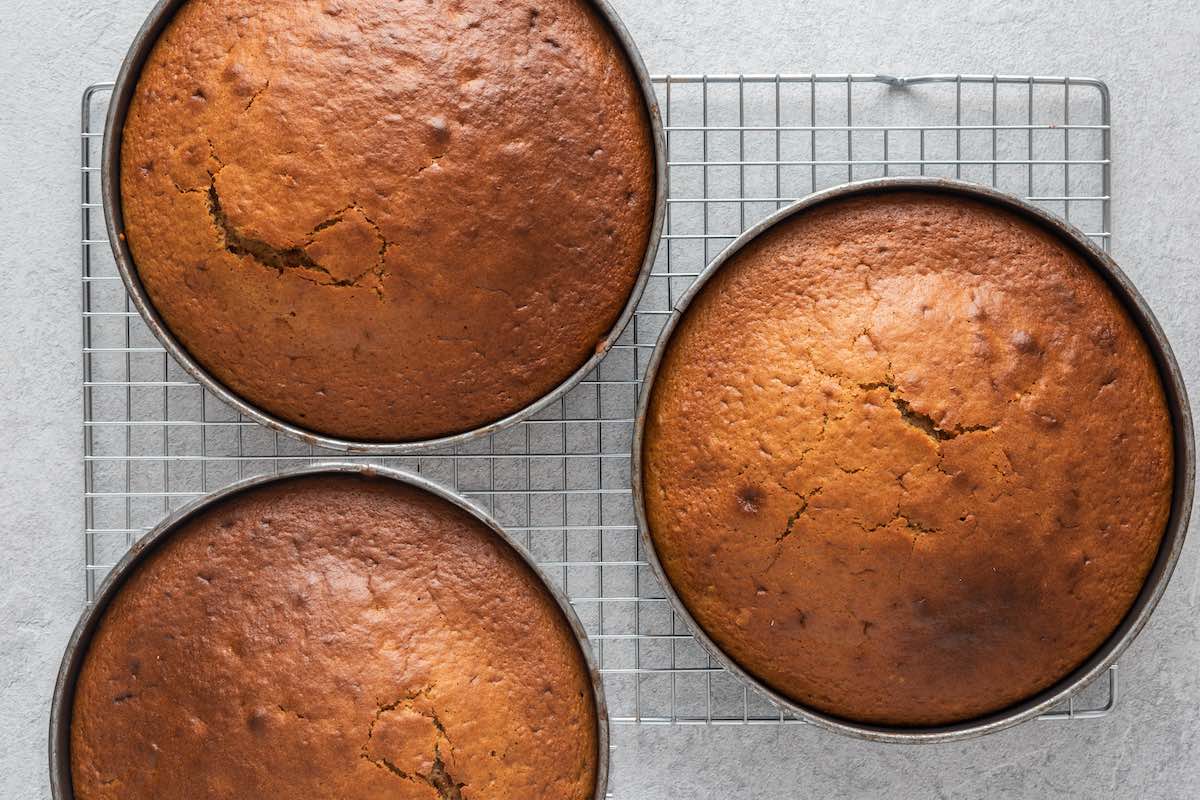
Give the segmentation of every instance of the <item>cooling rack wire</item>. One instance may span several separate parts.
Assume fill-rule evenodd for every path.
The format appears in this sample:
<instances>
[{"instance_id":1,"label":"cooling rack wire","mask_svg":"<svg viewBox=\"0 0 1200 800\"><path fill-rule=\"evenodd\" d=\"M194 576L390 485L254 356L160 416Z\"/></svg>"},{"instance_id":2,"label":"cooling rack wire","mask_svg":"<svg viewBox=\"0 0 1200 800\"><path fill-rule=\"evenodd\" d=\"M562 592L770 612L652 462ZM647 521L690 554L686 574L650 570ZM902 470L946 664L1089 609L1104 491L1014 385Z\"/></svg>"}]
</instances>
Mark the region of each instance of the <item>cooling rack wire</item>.
<instances>
[{"instance_id":1,"label":"cooling rack wire","mask_svg":"<svg viewBox=\"0 0 1200 800\"><path fill-rule=\"evenodd\" d=\"M328 459L379 463L415 472L456 489L491 513L528 548L547 576L566 591L593 641L614 723L796 724L800 723L713 663L671 610L641 553L630 491L630 448L640 380L659 331L676 301L710 260L740 232L795 198L850 180L912 174L962 178L1019 195L1067 219L1108 250L1111 237L1110 99L1104 83L1086 78L950 75L902 78L871 74L841 75L683 75L654 77L668 139L668 215L659 256L635 317L605 360L571 392L530 420L475 443L406 457L360 458L304 445L245 419L203 390L166 354L133 309L116 271L105 235L99 188L99 155L111 83L92 85L82 95L81 225L85 592L89 603L104 575L137 538L175 507L241 478ZM1041 718L1058 720L1103 717L1117 702L1116 666L1079 696Z\"/></svg>"}]
</instances>

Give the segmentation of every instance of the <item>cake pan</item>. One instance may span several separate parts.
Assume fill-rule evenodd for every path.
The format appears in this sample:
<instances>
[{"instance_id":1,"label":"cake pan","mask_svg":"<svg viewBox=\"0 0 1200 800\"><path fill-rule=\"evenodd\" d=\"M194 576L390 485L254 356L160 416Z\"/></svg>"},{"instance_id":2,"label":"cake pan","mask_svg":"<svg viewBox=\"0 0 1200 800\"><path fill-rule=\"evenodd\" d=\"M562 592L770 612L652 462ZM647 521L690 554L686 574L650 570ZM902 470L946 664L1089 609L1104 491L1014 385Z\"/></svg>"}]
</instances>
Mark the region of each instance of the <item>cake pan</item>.
<instances>
[{"instance_id":1,"label":"cake pan","mask_svg":"<svg viewBox=\"0 0 1200 800\"><path fill-rule=\"evenodd\" d=\"M602 800L606 797L609 771L609 723L602 679L586 633L565 594L547 580L528 552L485 512L454 492L419 476L372 465L333 463L294 469L277 474L247 478L203 497L174 512L141 538L111 570L97 591L94 602L85 609L69 640L58 673L52 700L49 731L49 759L51 794L54 800L73 800L70 753L70 738L72 707L77 678L91 641L108 605L119 592L125 581L151 553L185 523L200 513L246 490L299 477L346 474L388 479L423 490L464 510L486 526L530 567L547 593L555 600L577 641L590 677L597 717L597 772L593 800Z\"/></svg>"},{"instance_id":2,"label":"cake pan","mask_svg":"<svg viewBox=\"0 0 1200 800\"><path fill-rule=\"evenodd\" d=\"M655 261L665 217L667 185L665 136L658 101L649 75L636 44L607 0L587 0L610 28L637 80L649 121L654 154L654 209L646 250L630 295L613 325L595 349L594 353L557 387L525 407L505 417L468 431L430 439L399 442L369 442L343 439L305 429L256 407L222 384L189 354L158 314L142 284L125 238L120 185L120 156L125 119L143 64L174 15L188 0L159 0L134 38L113 86L105 123L101 162L101 194L107 234L119 274L134 306L152 333L176 362L204 388L251 420L314 446L346 452L379 455L398 455L431 448L449 447L481 438L523 421L563 396L599 364L633 317Z\"/></svg>"},{"instance_id":3,"label":"cake pan","mask_svg":"<svg viewBox=\"0 0 1200 800\"><path fill-rule=\"evenodd\" d=\"M1076 694L1110 667L1142 629L1161 596L1175 566L1185 538L1192 505L1195 480L1195 448L1192 419L1182 375L1164 333L1143 298L1115 262L1080 231L1034 205L991 188L950 179L915 177L894 177L850 183L813 194L781 210L744 232L701 272L694 285L678 300L658 339L646 372L635 421L631 473L636 517L645 554L674 611L686 620L696 638L718 663L795 716L835 732L878 742L931 743L961 740L998 731L1033 718ZM989 203L1028 219L1075 249L1108 284L1140 330L1158 367L1172 421L1175 468L1170 514L1160 547L1143 586L1127 615L1100 648L1062 680L1032 697L999 712L955 724L935 727L896 727L872 725L833 716L798 703L761 682L723 652L696 621L673 588L659 560L647 521L644 496L642 454L647 411L656 375L672 335L688 307L711 277L754 238L776 225L815 206L843 198L883 193L900 189L942 193Z\"/></svg>"}]
</instances>

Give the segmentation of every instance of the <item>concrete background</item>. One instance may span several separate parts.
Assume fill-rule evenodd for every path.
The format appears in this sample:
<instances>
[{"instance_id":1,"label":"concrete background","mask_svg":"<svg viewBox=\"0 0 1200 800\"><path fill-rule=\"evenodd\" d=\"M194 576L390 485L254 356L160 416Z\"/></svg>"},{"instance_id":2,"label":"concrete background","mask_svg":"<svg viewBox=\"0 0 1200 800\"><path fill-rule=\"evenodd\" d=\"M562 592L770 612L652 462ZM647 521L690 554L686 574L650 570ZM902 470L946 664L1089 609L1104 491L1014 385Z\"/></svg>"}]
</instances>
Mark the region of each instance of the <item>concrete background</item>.
<instances>
[{"instance_id":1,"label":"concrete background","mask_svg":"<svg viewBox=\"0 0 1200 800\"><path fill-rule=\"evenodd\" d=\"M113 77L128 41L151 5L150 0L0 0L0 164L4 165L0 230L0 517L0 710L0 794L9 799L47 797L46 732L48 700L63 645L82 605L82 549L78 244L78 99L85 84ZM1188 0L1129 2L842 2L614 0L652 72L957 72L1090 75L1108 80L1114 96L1114 254L1156 310L1195 393L1200 385L1200 260L1196 255L1200 208L1194 194L1200 178L1200 6ZM894 747L849 741L807 727L618 729L614 787L621 798L947 797L1186 798L1200 796L1200 541L1191 541L1154 620L1121 661L1123 696L1114 714L1097 722L1032 723L980 740L946 746Z\"/></svg>"}]
</instances>

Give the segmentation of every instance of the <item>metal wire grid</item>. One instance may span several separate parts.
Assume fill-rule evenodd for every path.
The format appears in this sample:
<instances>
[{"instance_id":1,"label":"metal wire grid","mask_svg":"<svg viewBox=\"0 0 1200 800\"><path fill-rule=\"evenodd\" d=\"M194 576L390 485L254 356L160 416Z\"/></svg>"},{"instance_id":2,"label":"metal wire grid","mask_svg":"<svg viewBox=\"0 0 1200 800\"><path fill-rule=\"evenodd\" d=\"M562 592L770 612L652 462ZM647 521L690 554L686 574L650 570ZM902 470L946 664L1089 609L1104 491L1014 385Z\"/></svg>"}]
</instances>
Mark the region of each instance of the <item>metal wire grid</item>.
<instances>
[{"instance_id":1,"label":"metal wire grid","mask_svg":"<svg viewBox=\"0 0 1200 800\"><path fill-rule=\"evenodd\" d=\"M85 588L90 603L103 576L136 539L173 508L237 479L322 460L369 461L414 471L452 487L484 507L526 545L548 577L565 590L594 641L614 722L738 724L798 722L713 663L668 605L640 551L629 488L632 429L641 377L659 332L676 300L710 260L741 231L793 199L850 180L910 173L971 179L1020 195L1070 220L1107 249L1111 235L1109 96L1103 82L1083 78L941 75L909 78L857 75L691 75L655 77L668 139L668 213L663 245L635 319L607 357L579 386L533 419L472 444L405 457L359 458L305 445L246 420L203 390L165 353L134 311L114 267L104 230L98 187L103 120L111 83L91 85L82 96L82 293ZM1104 717L1117 703L1117 669L1102 680L1043 719Z\"/></svg>"}]
</instances>

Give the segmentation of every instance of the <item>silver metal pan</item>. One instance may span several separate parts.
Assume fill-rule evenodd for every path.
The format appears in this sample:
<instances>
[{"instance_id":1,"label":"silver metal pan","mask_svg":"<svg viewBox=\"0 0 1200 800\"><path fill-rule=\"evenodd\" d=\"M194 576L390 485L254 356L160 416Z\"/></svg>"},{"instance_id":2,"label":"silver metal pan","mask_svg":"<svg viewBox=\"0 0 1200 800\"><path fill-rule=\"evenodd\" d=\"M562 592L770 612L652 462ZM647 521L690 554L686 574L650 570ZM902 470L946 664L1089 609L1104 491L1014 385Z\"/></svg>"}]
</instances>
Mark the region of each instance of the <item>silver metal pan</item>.
<instances>
[{"instance_id":1,"label":"silver metal pan","mask_svg":"<svg viewBox=\"0 0 1200 800\"><path fill-rule=\"evenodd\" d=\"M1166 337L1146 303L1116 263L1081 232L1052 215L1024 201L988 187L942 178L896 177L852 183L815 193L781 210L746 231L705 268L693 286L678 301L660 335L646 373L635 422L632 458L632 477L635 508L645 554L676 613L687 621L696 637L717 662L797 717L842 734L883 742L939 742L959 740L998 731L1035 717L1069 698L1108 669L1142 629L1166 587L1184 542L1192 505L1195 480L1195 448L1192 417L1182 376ZM874 726L832 716L797 703L765 685L723 652L694 619L672 587L659 561L648 525L643 493L642 450L648 407L658 369L673 333L690 305L713 275L753 239L781 222L821 204L848 197L898 190L934 191L991 203L1032 221L1074 248L1108 283L1141 332L1159 369L1173 425L1175 473L1170 517L1158 553L1144 585L1128 614L1105 643L1074 671L1053 686L1005 710L980 718L943 727L913 728Z\"/></svg>"},{"instance_id":2,"label":"silver metal pan","mask_svg":"<svg viewBox=\"0 0 1200 800\"><path fill-rule=\"evenodd\" d=\"M105 126L102 156L101 191L109 240L119 272L135 308L169 354L205 389L252 420L314 446L349 452L377 455L396 455L429 448L441 448L479 439L526 419L564 395L596 367L632 319L654 263L666 210L666 146L658 101L648 73L633 40L607 0L588 0L612 31L634 73L643 97L653 139L655 167L655 192L653 220L640 271L622 311L594 354L564 381L540 399L510 415L469 431L427 440L388 443L345 440L305 429L252 405L219 382L190 355L171 332L153 306L141 282L129 248L123 237L124 226L120 186L120 158L125 118L144 63L161 34L186 0L159 0L136 35L123 62L113 88Z\"/></svg>"},{"instance_id":3,"label":"silver metal pan","mask_svg":"<svg viewBox=\"0 0 1200 800\"><path fill-rule=\"evenodd\" d=\"M73 800L70 748L71 715L76 681L90 642L110 602L120 591L125 581L154 550L196 515L250 489L303 476L346 474L386 478L426 491L462 509L479 520L520 557L540 580L546 592L555 599L578 643L590 676L597 717L597 768L594 800L602 800L606 796L609 770L609 721L601 676L586 634L567 597L544 577L527 551L487 514L457 494L422 477L376 466L352 464L324 464L245 479L199 499L172 514L136 543L110 572L97 592L94 603L84 611L68 643L58 674L51 707L49 738L50 783L54 800Z\"/></svg>"}]
</instances>

